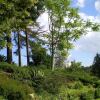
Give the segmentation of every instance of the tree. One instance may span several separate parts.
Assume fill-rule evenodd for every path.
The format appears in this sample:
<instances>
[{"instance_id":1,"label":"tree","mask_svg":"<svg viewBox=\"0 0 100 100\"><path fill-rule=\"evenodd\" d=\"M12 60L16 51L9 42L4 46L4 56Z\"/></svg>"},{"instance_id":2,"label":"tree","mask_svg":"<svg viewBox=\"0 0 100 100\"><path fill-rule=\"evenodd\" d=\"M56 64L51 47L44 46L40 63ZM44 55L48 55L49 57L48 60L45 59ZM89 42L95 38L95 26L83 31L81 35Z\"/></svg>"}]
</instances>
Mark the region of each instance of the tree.
<instances>
[{"instance_id":1,"label":"tree","mask_svg":"<svg viewBox=\"0 0 100 100\"><path fill-rule=\"evenodd\" d=\"M10 35L6 37L7 39L7 61L10 65L12 62L12 44L11 33L10 34Z\"/></svg>"},{"instance_id":2,"label":"tree","mask_svg":"<svg viewBox=\"0 0 100 100\"><path fill-rule=\"evenodd\" d=\"M92 67L91 65L91 70L93 74L99 77L100 77L100 54L97 53L95 57L94 56L94 61Z\"/></svg>"},{"instance_id":3,"label":"tree","mask_svg":"<svg viewBox=\"0 0 100 100\"><path fill-rule=\"evenodd\" d=\"M39 0L38 2L33 5L35 6L33 6L29 9L30 15L30 19L35 23L36 23L37 18L38 18L43 11L44 4L44 0ZM26 47L27 61L27 65L29 65L30 60L29 56L30 58L29 53L29 34L30 36L29 32L30 33L26 28L25 32L26 36ZM35 24L34 23L34 27L32 24L33 29L34 28ZM31 38L32 38L32 37L31 36Z\"/></svg>"},{"instance_id":4,"label":"tree","mask_svg":"<svg viewBox=\"0 0 100 100\"><path fill-rule=\"evenodd\" d=\"M68 53L67 52L67 51L62 50L64 51L56 50L55 61L55 67L66 67L66 64L65 59L67 62L67 59L66 58Z\"/></svg>"},{"instance_id":5,"label":"tree","mask_svg":"<svg viewBox=\"0 0 100 100\"><path fill-rule=\"evenodd\" d=\"M81 62L76 62L75 60L71 62L71 66L69 67L74 68L78 69L76 68L82 68L82 66Z\"/></svg>"},{"instance_id":6,"label":"tree","mask_svg":"<svg viewBox=\"0 0 100 100\"><path fill-rule=\"evenodd\" d=\"M31 9L33 7L36 0L31 1L33 0L27 0L24 2L22 1L17 4L19 5L15 5L19 7L18 9L17 7L17 11L18 15L16 17L17 21L18 25L17 23L18 37L18 48L19 62L19 66L21 66L21 50L20 52L21 48L20 44L21 45L20 39L21 35L20 36L20 31L22 31L26 32L26 42L27 46L26 44L27 52L27 63L29 63L29 59L28 48L28 34L26 30L27 26L32 23L33 23L32 20L31 15L29 9ZM20 4L20 8L19 6ZM24 16L21 16L22 15Z\"/></svg>"},{"instance_id":7,"label":"tree","mask_svg":"<svg viewBox=\"0 0 100 100\"><path fill-rule=\"evenodd\" d=\"M50 62L50 57L47 53L46 49L41 46L41 44L36 41L33 43L32 41L30 45L31 45L31 49L32 55L31 54L32 62L30 62L34 64L33 65L37 66L38 65L42 65L40 64L45 65L47 65L48 66Z\"/></svg>"},{"instance_id":8,"label":"tree","mask_svg":"<svg viewBox=\"0 0 100 100\"><path fill-rule=\"evenodd\" d=\"M19 32L20 31L23 29L24 26L24 28L30 23L29 18L29 14L28 9L30 9L34 4L35 2L36 4L36 0L24 0L26 1L22 0L16 0L18 1L14 0L16 1L10 0L11 1L7 0L1 0L0 3L0 9L1 7L0 12L0 29L2 29L2 33L5 33L6 34L7 44L7 59L8 63L11 63L12 61L12 50L11 43L12 45L11 40L11 31L12 33L14 29L15 32L15 30ZM20 47L19 45L18 47ZM5 27L6 26L8 27ZM19 39L19 36L18 37Z\"/></svg>"},{"instance_id":9,"label":"tree","mask_svg":"<svg viewBox=\"0 0 100 100\"><path fill-rule=\"evenodd\" d=\"M26 12L24 16L23 14L24 17L22 17L21 22L18 23L18 25L21 24L19 25L21 26L17 26L17 29L20 28L19 30L24 32L22 33L25 33L25 38L23 35L22 37L20 33L20 43L20 45L22 46L18 46L18 47L22 47L23 44L21 44L22 43L24 43L24 46L26 46L26 51L27 57L26 55L27 61L27 65L29 65L29 56L30 58L29 51L29 39L32 33L33 33L30 27L33 27L34 28L36 21L36 20L42 12L43 10L43 0L39 0L38 2L31 6L28 6L27 10L26 8ZM21 49L16 49L20 51L19 52L18 54L20 54L19 56L21 56L21 54L20 53L21 53L20 50ZM22 11L18 12L24 14L22 12L24 11ZM18 41L15 42L18 44ZM17 50L16 52L18 52ZM22 57L18 57L20 58Z\"/></svg>"},{"instance_id":10,"label":"tree","mask_svg":"<svg viewBox=\"0 0 100 100\"><path fill-rule=\"evenodd\" d=\"M1 35L5 34L4 37L5 39L4 38L3 43L2 47L8 46L7 47L7 61L8 63L12 63L12 55L11 40L11 36L10 38L11 34L11 28L10 28L13 21L14 11L14 3L11 1L5 0L1 0L0 3L0 31ZM6 41L4 41L5 40L6 38Z\"/></svg>"},{"instance_id":11,"label":"tree","mask_svg":"<svg viewBox=\"0 0 100 100\"><path fill-rule=\"evenodd\" d=\"M28 66L30 61L29 56L29 39L28 41L29 37L27 36L29 36L26 30L26 48L27 60L27 66Z\"/></svg>"},{"instance_id":12,"label":"tree","mask_svg":"<svg viewBox=\"0 0 100 100\"><path fill-rule=\"evenodd\" d=\"M58 51L58 49L61 53L62 51L62 56L64 51L66 51L67 54L72 47L72 43L76 40L79 39L80 36L84 34L82 33L86 33L87 29L87 27L89 27L91 26L86 23L88 22L83 21L80 17L78 13L78 9L77 8L73 8L70 6L71 2L70 1L72 0L45 0L46 10L48 14L49 18L48 17L49 21L49 33L45 36L48 38L50 50L50 53L52 57L51 58L51 66L53 71L54 69L55 63L55 59L56 51Z\"/></svg>"}]
</instances>

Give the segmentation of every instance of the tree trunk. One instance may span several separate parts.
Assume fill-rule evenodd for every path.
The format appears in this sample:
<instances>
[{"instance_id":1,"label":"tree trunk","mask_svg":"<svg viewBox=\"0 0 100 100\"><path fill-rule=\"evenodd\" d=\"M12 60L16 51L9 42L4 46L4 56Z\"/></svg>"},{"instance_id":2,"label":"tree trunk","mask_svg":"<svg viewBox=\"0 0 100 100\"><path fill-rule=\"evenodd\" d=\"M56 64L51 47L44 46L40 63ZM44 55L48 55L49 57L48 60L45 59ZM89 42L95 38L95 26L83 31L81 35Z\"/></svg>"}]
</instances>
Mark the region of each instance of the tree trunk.
<instances>
[{"instance_id":1,"label":"tree trunk","mask_svg":"<svg viewBox=\"0 0 100 100\"><path fill-rule=\"evenodd\" d=\"M27 66L29 66L29 45L28 36L28 32L26 30L26 47L27 59Z\"/></svg>"},{"instance_id":2,"label":"tree trunk","mask_svg":"<svg viewBox=\"0 0 100 100\"><path fill-rule=\"evenodd\" d=\"M18 65L21 66L21 51L20 38L20 32L18 32Z\"/></svg>"},{"instance_id":3,"label":"tree trunk","mask_svg":"<svg viewBox=\"0 0 100 100\"><path fill-rule=\"evenodd\" d=\"M52 37L51 50L51 57L52 55L51 59L51 63L52 71L54 71L55 64L54 51L54 40L53 31L52 33Z\"/></svg>"},{"instance_id":4,"label":"tree trunk","mask_svg":"<svg viewBox=\"0 0 100 100\"><path fill-rule=\"evenodd\" d=\"M52 66L51 64L52 70L53 71L54 71L55 61L54 55L54 51L52 49L52 53L51 62Z\"/></svg>"},{"instance_id":5,"label":"tree trunk","mask_svg":"<svg viewBox=\"0 0 100 100\"><path fill-rule=\"evenodd\" d=\"M12 36L7 36L7 63L11 64L12 62L12 47L10 45L12 44L11 37Z\"/></svg>"}]
</instances>

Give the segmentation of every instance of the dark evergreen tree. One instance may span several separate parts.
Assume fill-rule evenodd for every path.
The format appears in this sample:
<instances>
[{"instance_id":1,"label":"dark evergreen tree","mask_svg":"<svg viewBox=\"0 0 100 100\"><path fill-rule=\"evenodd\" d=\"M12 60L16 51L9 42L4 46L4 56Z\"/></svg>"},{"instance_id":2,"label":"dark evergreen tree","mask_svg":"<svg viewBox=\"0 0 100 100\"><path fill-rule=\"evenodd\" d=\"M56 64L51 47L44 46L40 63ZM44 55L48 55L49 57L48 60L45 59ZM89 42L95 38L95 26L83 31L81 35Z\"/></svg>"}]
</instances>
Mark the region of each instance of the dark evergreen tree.
<instances>
[{"instance_id":1,"label":"dark evergreen tree","mask_svg":"<svg viewBox=\"0 0 100 100\"><path fill-rule=\"evenodd\" d=\"M91 65L91 70L93 74L99 77L100 77L100 54L97 53L95 57L94 56L94 61L92 67Z\"/></svg>"}]
</instances>

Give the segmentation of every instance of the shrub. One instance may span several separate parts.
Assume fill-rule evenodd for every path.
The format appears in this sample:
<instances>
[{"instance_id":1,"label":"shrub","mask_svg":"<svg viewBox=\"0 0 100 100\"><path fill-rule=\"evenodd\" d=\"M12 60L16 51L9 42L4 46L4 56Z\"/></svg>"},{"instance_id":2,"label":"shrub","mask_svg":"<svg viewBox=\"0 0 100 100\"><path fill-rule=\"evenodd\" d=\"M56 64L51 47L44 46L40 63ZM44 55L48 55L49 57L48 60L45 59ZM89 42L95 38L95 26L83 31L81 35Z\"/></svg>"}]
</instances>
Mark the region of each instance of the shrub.
<instances>
[{"instance_id":1,"label":"shrub","mask_svg":"<svg viewBox=\"0 0 100 100\"><path fill-rule=\"evenodd\" d=\"M2 70L9 73L14 73L17 68L17 66L13 64L13 65L3 62L1 63L0 64L0 70Z\"/></svg>"},{"instance_id":2,"label":"shrub","mask_svg":"<svg viewBox=\"0 0 100 100\"><path fill-rule=\"evenodd\" d=\"M46 78L43 82L43 89L47 91L49 93L53 94L57 94L59 91L59 89L62 83L62 79L61 81L59 77L58 76L59 79L56 78L56 77L52 77L50 78Z\"/></svg>"},{"instance_id":3,"label":"shrub","mask_svg":"<svg viewBox=\"0 0 100 100\"><path fill-rule=\"evenodd\" d=\"M90 91L85 92L80 95L80 100L94 100L95 96L94 98L94 91L92 90L88 90Z\"/></svg>"},{"instance_id":4,"label":"shrub","mask_svg":"<svg viewBox=\"0 0 100 100\"><path fill-rule=\"evenodd\" d=\"M23 94L20 92L14 92L16 93L12 92L8 94L7 99L10 100L24 100L24 94Z\"/></svg>"},{"instance_id":5,"label":"shrub","mask_svg":"<svg viewBox=\"0 0 100 100\"><path fill-rule=\"evenodd\" d=\"M4 55L0 55L0 62L6 62L7 60L7 59Z\"/></svg>"},{"instance_id":6,"label":"shrub","mask_svg":"<svg viewBox=\"0 0 100 100\"><path fill-rule=\"evenodd\" d=\"M43 87L42 83L44 79L42 78L44 77L34 77L32 80L32 86L34 87L35 91L35 92L39 93L42 92L43 88Z\"/></svg>"},{"instance_id":7,"label":"shrub","mask_svg":"<svg viewBox=\"0 0 100 100\"><path fill-rule=\"evenodd\" d=\"M82 83L78 81L78 83L77 81L74 85L74 89L79 89L83 88L83 84Z\"/></svg>"},{"instance_id":8,"label":"shrub","mask_svg":"<svg viewBox=\"0 0 100 100\"><path fill-rule=\"evenodd\" d=\"M12 75L13 78L19 80L25 81L26 80L30 80L31 78L30 72L28 68L26 67L22 68L18 67L14 72Z\"/></svg>"},{"instance_id":9,"label":"shrub","mask_svg":"<svg viewBox=\"0 0 100 100\"><path fill-rule=\"evenodd\" d=\"M75 81L77 82L71 82L67 83L67 88L72 89L79 89L83 88L83 84L79 81Z\"/></svg>"},{"instance_id":10,"label":"shrub","mask_svg":"<svg viewBox=\"0 0 100 100\"><path fill-rule=\"evenodd\" d=\"M26 100L24 99L29 100L31 99L27 99L30 97L29 94L34 92L33 91L28 85L27 87L27 85L15 80L13 80L9 78L5 75L1 73L0 74L0 95L3 95L6 99L11 100Z\"/></svg>"},{"instance_id":11,"label":"shrub","mask_svg":"<svg viewBox=\"0 0 100 100\"><path fill-rule=\"evenodd\" d=\"M95 91L95 96L96 98L100 98L100 88L97 88Z\"/></svg>"},{"instance_id":12,"label":"shrub","mask_svg":"<svg viewBox=\"0 0 100 100\"><path fill-rule=\"evenodd\" d=\"M2 96L0 96L0 100L4 100L6 99Z\"/></svg>"}]
</instances>

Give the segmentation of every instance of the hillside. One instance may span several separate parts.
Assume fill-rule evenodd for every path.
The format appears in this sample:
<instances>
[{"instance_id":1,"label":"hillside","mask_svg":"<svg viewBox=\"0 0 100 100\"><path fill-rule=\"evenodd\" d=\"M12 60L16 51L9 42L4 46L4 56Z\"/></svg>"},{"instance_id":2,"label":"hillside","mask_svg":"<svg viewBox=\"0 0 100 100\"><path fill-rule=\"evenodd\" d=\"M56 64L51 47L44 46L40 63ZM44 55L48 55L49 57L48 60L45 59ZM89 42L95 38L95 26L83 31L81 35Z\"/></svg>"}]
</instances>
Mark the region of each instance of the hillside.
<instances>
[{"instance_id":1,"label":"hillside","mask_svg":"<svg viewBox=\"0 0 100 100\"><path fill-rule=\"evenodd\" d=\"M46 69L45 66L37 67L29 68L31 67L17 67L16 65L12 65L4 63L0 63L0 100L6 100L4 99L11 100L100 100L100 79L99 79L96 77L91 75L89 71L82 68L73 68L61 69L57 69L54 71L49 70L51 69Z\"/></svg>"}]
</instances>

